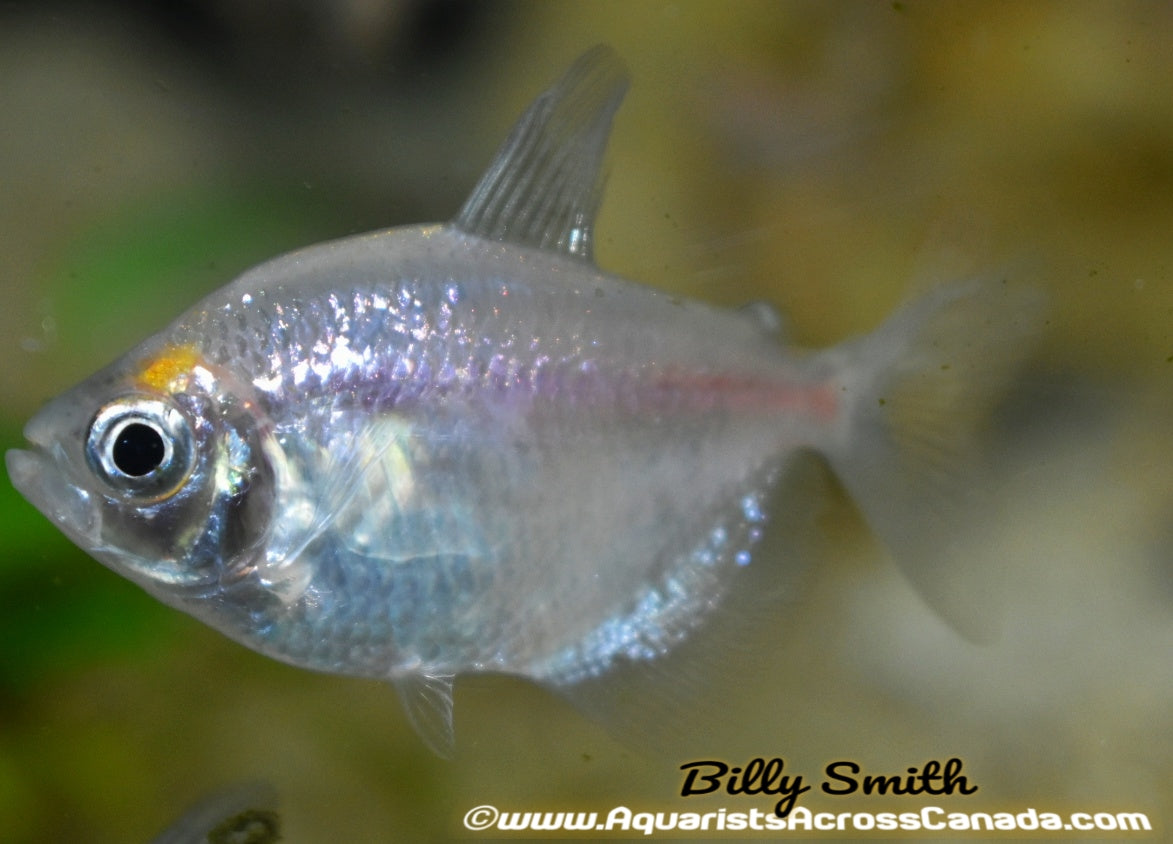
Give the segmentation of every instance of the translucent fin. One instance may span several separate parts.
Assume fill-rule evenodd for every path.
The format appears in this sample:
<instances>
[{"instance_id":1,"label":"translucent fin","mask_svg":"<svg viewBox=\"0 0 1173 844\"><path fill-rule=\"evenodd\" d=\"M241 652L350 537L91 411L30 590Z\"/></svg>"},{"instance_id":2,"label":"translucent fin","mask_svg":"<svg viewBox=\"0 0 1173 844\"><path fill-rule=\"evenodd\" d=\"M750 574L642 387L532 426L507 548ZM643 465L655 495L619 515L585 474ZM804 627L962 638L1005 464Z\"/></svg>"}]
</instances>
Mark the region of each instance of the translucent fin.
<instances>
[{"instance_id":1,"label":"translucent fin","mask_svg":"<svg viewBox=\"0 0 1173 844\"><path fill-rule=\"evenodd\" d=\"M600 44L580 57L555 86L539 96L520 119L453 223L462 230L491 240L505 241L557 251L592 261L593 226L601 195L601 167L613 117L626 91L628 80L624 65L611 48Z\"/></svg>"},{"instance_id":2,"label":"translucent fin","mask_svg":"<svg viewBox=\"0 0 1173 844\"><path fill-rule=\"evenodd\" d=\"M486 553L485 541L478 531L478 522L469 515L473 505L466 502L467 486L460 477L433 465L429 458L435 451L427 440L404 421L391 417L364 424L357 434L342 433L330 446L328 459L337 463L326 475L335 480L324 496L320 509L329 514L331 527L350 550L365 557L401 563L423 557L473 557Z\"/></svg>"},{"instance_id":3,"label":"translucent fin","mask_svg":"<svg viewBox=\"0 0 1173 844\"><path fill-rule=\"evenodd\" d=\"M772 303L762 300L756 300L743 305L739 310L759 328L763 334L775 338L780 345L785 342L787 336L785 319L783 315Z\"/></svg>"},{"instance_id":4,"label":"translucent fin","mask_svg":"<svg viewBox=\"0 0 1173 844\"><path fill-rule=\"evenodd\" d=\"M455 743L453 720L453 675L405 675L397 678L393 682L413 727L423 740L435 753L443 758L450 758L454 755Z\"/></svg>"},{"instance_id":5,"label":"translucent fin","mask_svg":"<svg viewBox=\"0 0 1173 844\"><path fill-rule=\"evenodd\" d=\"M532 675L553 685L569 685L591 677L605 676L618 664L626 662L655 662L686 640L721 599L739 569L752 565L754 547L763 536L767 518L762 499L773 489L780 470L775 461L725 491L720 500L681 529L658 557L650 578L615 605L613 611L584 636L531 668Z\"/></svg>"},{"instance_id":6,"label":"translucent fin","mask_svg":"<svg viewBox=\"0 0 1173 844\"><path fill-rule=\"evenodd\" d=\"M826 503L829 472L824 462L811 452L793 452L777 475L776 488L762 499L762 511L770 513L770 521L748 565L738 565L735 553L727 562L719 586L705 595L705 606L688 625L688 636L667 652L648 659L625 655L610 661L607 670L573 683L540 680L630 748L656 756L690 758L725 747L731 735L744 732L743 726L727 723L734 715L732 706L750 677L779 668L773 660L777 635L784 635L789 616L788 607L801 591L797 583L820 553L816 516ZM749 750L760 752L760 743Z\"/></svg>"},{"instance_id":7,"label":"translucent fin","mask_svg":"<svg viewBox=\"0 0 1173 844\"><path fill-rule=\"evenodd\" d=\"M984 422L1029 349L1040 328L1043 298L1037 291L1011 288L999 283L970 282L944 287L903 309L871 335L820 355L835 369L832 379L846 404L842 408L843 424L827 447L830 461L869 525L928 603L962 634L973 639L988 639L997 629L1000 581L998 573L967 565L965 550L977 529L989 521L995 503L989 466L983 463L980 437Z\"/></svg>"}]
</instances>

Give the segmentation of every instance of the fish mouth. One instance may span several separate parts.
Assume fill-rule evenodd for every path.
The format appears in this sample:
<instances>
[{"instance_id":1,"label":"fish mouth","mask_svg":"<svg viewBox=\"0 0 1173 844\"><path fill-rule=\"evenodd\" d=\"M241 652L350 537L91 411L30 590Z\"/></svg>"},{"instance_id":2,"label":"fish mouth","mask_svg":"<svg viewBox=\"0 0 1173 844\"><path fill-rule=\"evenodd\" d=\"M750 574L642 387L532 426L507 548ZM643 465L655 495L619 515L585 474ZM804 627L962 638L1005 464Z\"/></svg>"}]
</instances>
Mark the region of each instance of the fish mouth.
<instances>
[{"instance_id":1,"label":"fish mouth","mask_svg":"<svg viewBox=\"0 0 1173 844\"><path fill-rule=\"evenodd\" d=\"M183 563L139 554L125 547L111 545L104 536L104 497L99 492L87 490L72 468L77 464L53 434L35 416L26 428L25 435L30 444L28 449L9 449L4 456L7 469L13 487L82 550L112 570L153 592L161 585L173 590L205 588L215 583L215 574L202 570L189 572Z\"/></svg>"},{"instance_id":2,"label":"fish mouth","mask_svg":"<svg viewBox=\"0 0 1173 844\"><path fill-rule=\"evenodd\" d=\"M13 449L6 452L5 461L8 474L13 486L35 507L76 543L85 547L100 531L99 514L90 494L72 481L63 469L59 460L55 460L46 448L38 444L26 430L26 436L34 447L27 450Z\"/></svg>"}]
</instances>

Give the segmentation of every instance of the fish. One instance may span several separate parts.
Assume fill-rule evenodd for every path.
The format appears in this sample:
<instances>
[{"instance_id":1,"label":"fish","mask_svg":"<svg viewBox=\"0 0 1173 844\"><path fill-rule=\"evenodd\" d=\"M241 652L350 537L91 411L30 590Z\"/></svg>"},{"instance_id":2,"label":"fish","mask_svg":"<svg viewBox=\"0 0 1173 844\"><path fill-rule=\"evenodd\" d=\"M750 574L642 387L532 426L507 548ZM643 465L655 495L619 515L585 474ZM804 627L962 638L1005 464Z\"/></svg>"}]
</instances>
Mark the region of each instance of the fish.
<instances>
[{"instance_id":1,"label":"fish","mask_svg":"<svg viewBox=\"0 0 1173 844\"><path fill-rule=\"evenodd\" d=\"M768 309L734 310L678 297L601 270L593 258L604 158L613 119L628 87L627 67L610 46L591 48L524 112L456 217L448 223L398 227L303 248L246 271L113 363L46 404L25 426L26 447L5 454L14 486L82 550L153 595L261 654L301 668L391 682L420 736L442 756L453 753L453 683L457 676L490 672L524 678L599 712L579 691L605 694L608 677L654 667L708 630L742 573L772 563L758 554L770 521L770 497L800 454L817 454L838 478L868 525L926 601L964 633L983 621L964 583L967 562L955 549L982 485L972 454L984 414L1019 370L1035 326L1029 301L1002 282L966 279L932 288L869 333L817 351L789 347Z\"/></svg>"},{"instance_id":2,"label":"fish","mask_svg":"<svg viewBox=\"0 0 1173 844\"><path fill-rule=\"evenodd\" d=\"M207 795L187 810L165 830L150 840L149 844L271 844L282 839L280 815L276 809L278 798L273 786L265 782L244 782L232 784Z\"/></svg>"}]
</instances>

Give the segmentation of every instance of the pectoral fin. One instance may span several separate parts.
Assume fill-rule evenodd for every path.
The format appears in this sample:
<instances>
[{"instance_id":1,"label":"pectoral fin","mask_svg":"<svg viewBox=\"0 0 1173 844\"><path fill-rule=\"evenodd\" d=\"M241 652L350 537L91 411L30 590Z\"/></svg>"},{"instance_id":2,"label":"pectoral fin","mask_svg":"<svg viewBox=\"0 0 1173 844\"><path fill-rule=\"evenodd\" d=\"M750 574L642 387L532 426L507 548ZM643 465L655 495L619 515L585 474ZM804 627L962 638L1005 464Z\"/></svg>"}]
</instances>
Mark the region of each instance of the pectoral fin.
<instances>
[{"instance_id":1,"label":"pectoral fin","mask_svg":"<svg viewBox=\"0 0 1173 844\"><path fill-rule=\"evenodd\" d=\"M355 554L394 563L441 556L474 557L485 554L485 544L467 499L467 487L456 468L435 459L435 446L403 420L391 417L346 427L334 438L322 460L328 464L331 483L324 492L320 508L340 542Z\"/></svg>"}]
</instances>

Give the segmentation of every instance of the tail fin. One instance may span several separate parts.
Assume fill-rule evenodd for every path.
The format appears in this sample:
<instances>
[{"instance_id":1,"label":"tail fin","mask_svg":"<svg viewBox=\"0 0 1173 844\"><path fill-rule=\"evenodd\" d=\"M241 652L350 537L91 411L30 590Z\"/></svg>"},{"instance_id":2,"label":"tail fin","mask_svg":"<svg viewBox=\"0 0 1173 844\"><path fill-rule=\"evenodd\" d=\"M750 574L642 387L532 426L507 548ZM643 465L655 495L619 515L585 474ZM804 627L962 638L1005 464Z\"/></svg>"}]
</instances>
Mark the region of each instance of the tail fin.
<instances>
[{"instance_id":1,"label":"tail fin","mask_svg":"<svg viewBox=\"0 0 1173 844\"><path fill-rule=\"evenodd\" d=\"M979 444L983 423L1027 352L1041 322L1042 294L997 283L971 282L942 287L898 312L874 333L831 350L820 357L833 368L832 380L845 402L845 422L828 448L830 462L870 527L929 604L966 637L988 639L996 625L998 574L967 565L964 553L974 528L990 517L995 499L991 474Z\"/></svg>"}]
</instances>

